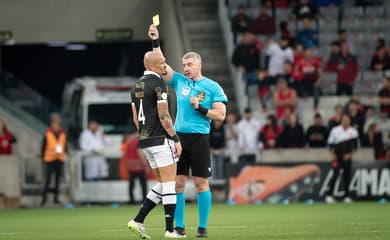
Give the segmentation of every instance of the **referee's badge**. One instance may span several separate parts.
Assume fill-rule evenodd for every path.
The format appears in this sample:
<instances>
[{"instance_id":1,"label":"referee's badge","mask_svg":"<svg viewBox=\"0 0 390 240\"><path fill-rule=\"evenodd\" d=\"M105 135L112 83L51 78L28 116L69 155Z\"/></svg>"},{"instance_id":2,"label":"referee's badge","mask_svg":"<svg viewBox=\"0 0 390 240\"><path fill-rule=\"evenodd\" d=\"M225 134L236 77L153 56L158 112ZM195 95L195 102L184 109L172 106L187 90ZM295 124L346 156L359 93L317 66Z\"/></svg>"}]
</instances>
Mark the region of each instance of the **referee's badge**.
<instances>
[{"instance_id":1,"label":"referee's badge","mask_svg":"<svg viewBox=\"0 0 390 240\"><path fill-rule=\"evenodd\" d=\"M198 96L198 99L200 102L205 100L205 98L206 92L198 91L197 98Z\"/></svg>"},{"instance_id":2,"label":"referee's badge","mask_svg":"<svg viewBox=\"0 0 390 240\"><path fill-rule=\"evenodd\" d=\"M181 92L182 95L184 96L188 96L190 92L190 88L188 87L184 87Z\"/></svg>"}]
</instances>

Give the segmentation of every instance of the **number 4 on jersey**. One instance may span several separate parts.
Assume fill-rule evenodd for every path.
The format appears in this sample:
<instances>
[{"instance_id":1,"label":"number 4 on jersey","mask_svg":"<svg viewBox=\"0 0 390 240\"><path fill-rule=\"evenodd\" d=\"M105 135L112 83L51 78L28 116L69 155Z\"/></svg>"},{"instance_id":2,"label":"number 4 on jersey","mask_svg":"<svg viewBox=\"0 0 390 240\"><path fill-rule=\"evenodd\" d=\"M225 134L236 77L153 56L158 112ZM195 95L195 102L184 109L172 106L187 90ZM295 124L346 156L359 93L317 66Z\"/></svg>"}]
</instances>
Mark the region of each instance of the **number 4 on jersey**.
<instances>
[{"instance_id":1,"label":"number 4 on jersey","mask_svg":"<svg viewBox=\"0 0 390 240\"><path fill-rule=\"evenodd\" d=\"M142 99L140 99L140 102L138 116L138 120L140 123L141 121L143 125L145 125L145 121L146 119L144 114L143 107Z\"/></svg>"}]
</instances>

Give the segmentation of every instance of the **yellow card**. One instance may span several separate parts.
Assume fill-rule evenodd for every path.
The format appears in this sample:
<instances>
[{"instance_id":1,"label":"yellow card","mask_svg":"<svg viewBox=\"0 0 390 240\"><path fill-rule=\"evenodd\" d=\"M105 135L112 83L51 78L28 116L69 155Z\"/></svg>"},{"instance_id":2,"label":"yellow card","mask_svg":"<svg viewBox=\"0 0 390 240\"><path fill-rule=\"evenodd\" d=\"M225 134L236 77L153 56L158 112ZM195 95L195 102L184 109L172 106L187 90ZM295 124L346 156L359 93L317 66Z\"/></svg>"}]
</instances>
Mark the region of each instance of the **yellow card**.
<instances>
[{"instance_id":1,"label":"yellow card","mask_svg":"<svg viewBox=\"0 0 390 240\"><path fill-rule=\"evenodd\" d=\"M153 25L157 27L158 25L159 27L160 22L159 18L159 14L158 14L154 16L153 15L152 21L153 19Z\"/></svg>"}]
</instances>

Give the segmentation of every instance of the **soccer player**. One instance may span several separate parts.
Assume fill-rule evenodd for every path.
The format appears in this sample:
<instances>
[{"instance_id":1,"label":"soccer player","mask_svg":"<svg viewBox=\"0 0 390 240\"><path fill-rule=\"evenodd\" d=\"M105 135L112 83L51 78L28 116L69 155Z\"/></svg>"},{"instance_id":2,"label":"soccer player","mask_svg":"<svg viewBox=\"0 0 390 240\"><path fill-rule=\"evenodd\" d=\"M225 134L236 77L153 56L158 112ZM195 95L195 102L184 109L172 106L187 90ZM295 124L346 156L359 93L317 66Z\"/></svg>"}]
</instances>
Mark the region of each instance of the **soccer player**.
<instances>
[{"instance_id":1,"label":"soccer player","mask_svg":"<svg viewBox=\"0 0 390 240\"><path fill-rule=\"evenodd\" d=\"M136 217L128 222L128 228L142 239L150 239L150 237L146 232L143 224L145 218L152 209L161 201L164 207L166 226L165 238L181 238L183 237L174 231L173 224L176 203L175 180L177 167L176 163L182 151L180 140L174 129L168 106L168 97L167 86L161 76L167 74L165 59L161 53L155 52L147 52L144 57L144 65L146 70L143 76L138 80L132 93L132 101L133 119L139 133L139 146L145 154L153 171L158 178L158 182L148 193Z\"/></svg>"},{"instance_id":2,"label":"soccer player","mask_svg":"<svg viewBox=\"0 0 390 240\"><path fill-rule=\"evenodd\" d=\"M178 163L176 182L177 202L175 214L176 231L185 237L184 211L185 205L185 199L184 190L186 182L188 178L190 168L194 180L197 191L197 197L199 220L197 236L204 238L208 237L206 228L211 207L212 198L209 185L208 179L211 175L209 140L210 124L211 120L220 121L224 121L226 113L226 108L227 98L223 90L218 83L203 76L201 72L202 64L200 55L194 52L189 52L184 55L182 60L184 69L184 75L174 71L168 65L166 72L163 77L175 90L177 98L177 106L178 110L175 125L175 129L181 140L183 147L183 152ZM161 53L158 30L155 26L151 25L149 29L149 36L152 40L154 52Z\"/></svg>"}]
</instances>

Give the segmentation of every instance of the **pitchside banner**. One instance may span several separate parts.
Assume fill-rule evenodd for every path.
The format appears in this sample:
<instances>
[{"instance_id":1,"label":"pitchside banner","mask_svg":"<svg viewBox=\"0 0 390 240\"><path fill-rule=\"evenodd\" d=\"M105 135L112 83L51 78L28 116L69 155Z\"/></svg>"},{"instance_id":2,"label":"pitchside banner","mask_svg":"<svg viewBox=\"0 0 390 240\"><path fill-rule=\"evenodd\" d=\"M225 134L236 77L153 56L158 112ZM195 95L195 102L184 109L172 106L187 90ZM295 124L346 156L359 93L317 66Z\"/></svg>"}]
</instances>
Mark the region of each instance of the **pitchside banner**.
<instances>
[{"instance_id":1,"label":"pitchside banner","mask_svg":"<svg viewBox=\"0 0 390 240\"><path fill-rule=\"evenodd\" d=\"M229 198L239 204L262 202L278 202L285 199L292 201L304 201L309 199L318 200L323 200L328 193L330 188L332 178L334 173L330 163L292 163L262 164L250 166L243 164L234 164L227 166L226 173L229 178ZM353 168L351 180L349 187L350 195L353 199L368 200L373 200L382 197L390 197L390 177L389 162L381 161L367 163L363 162L353 162ZM339 175L335 184L334 196L339 197L343 197L345 189L341 175Z\"/></svg>"}]
</instances>

